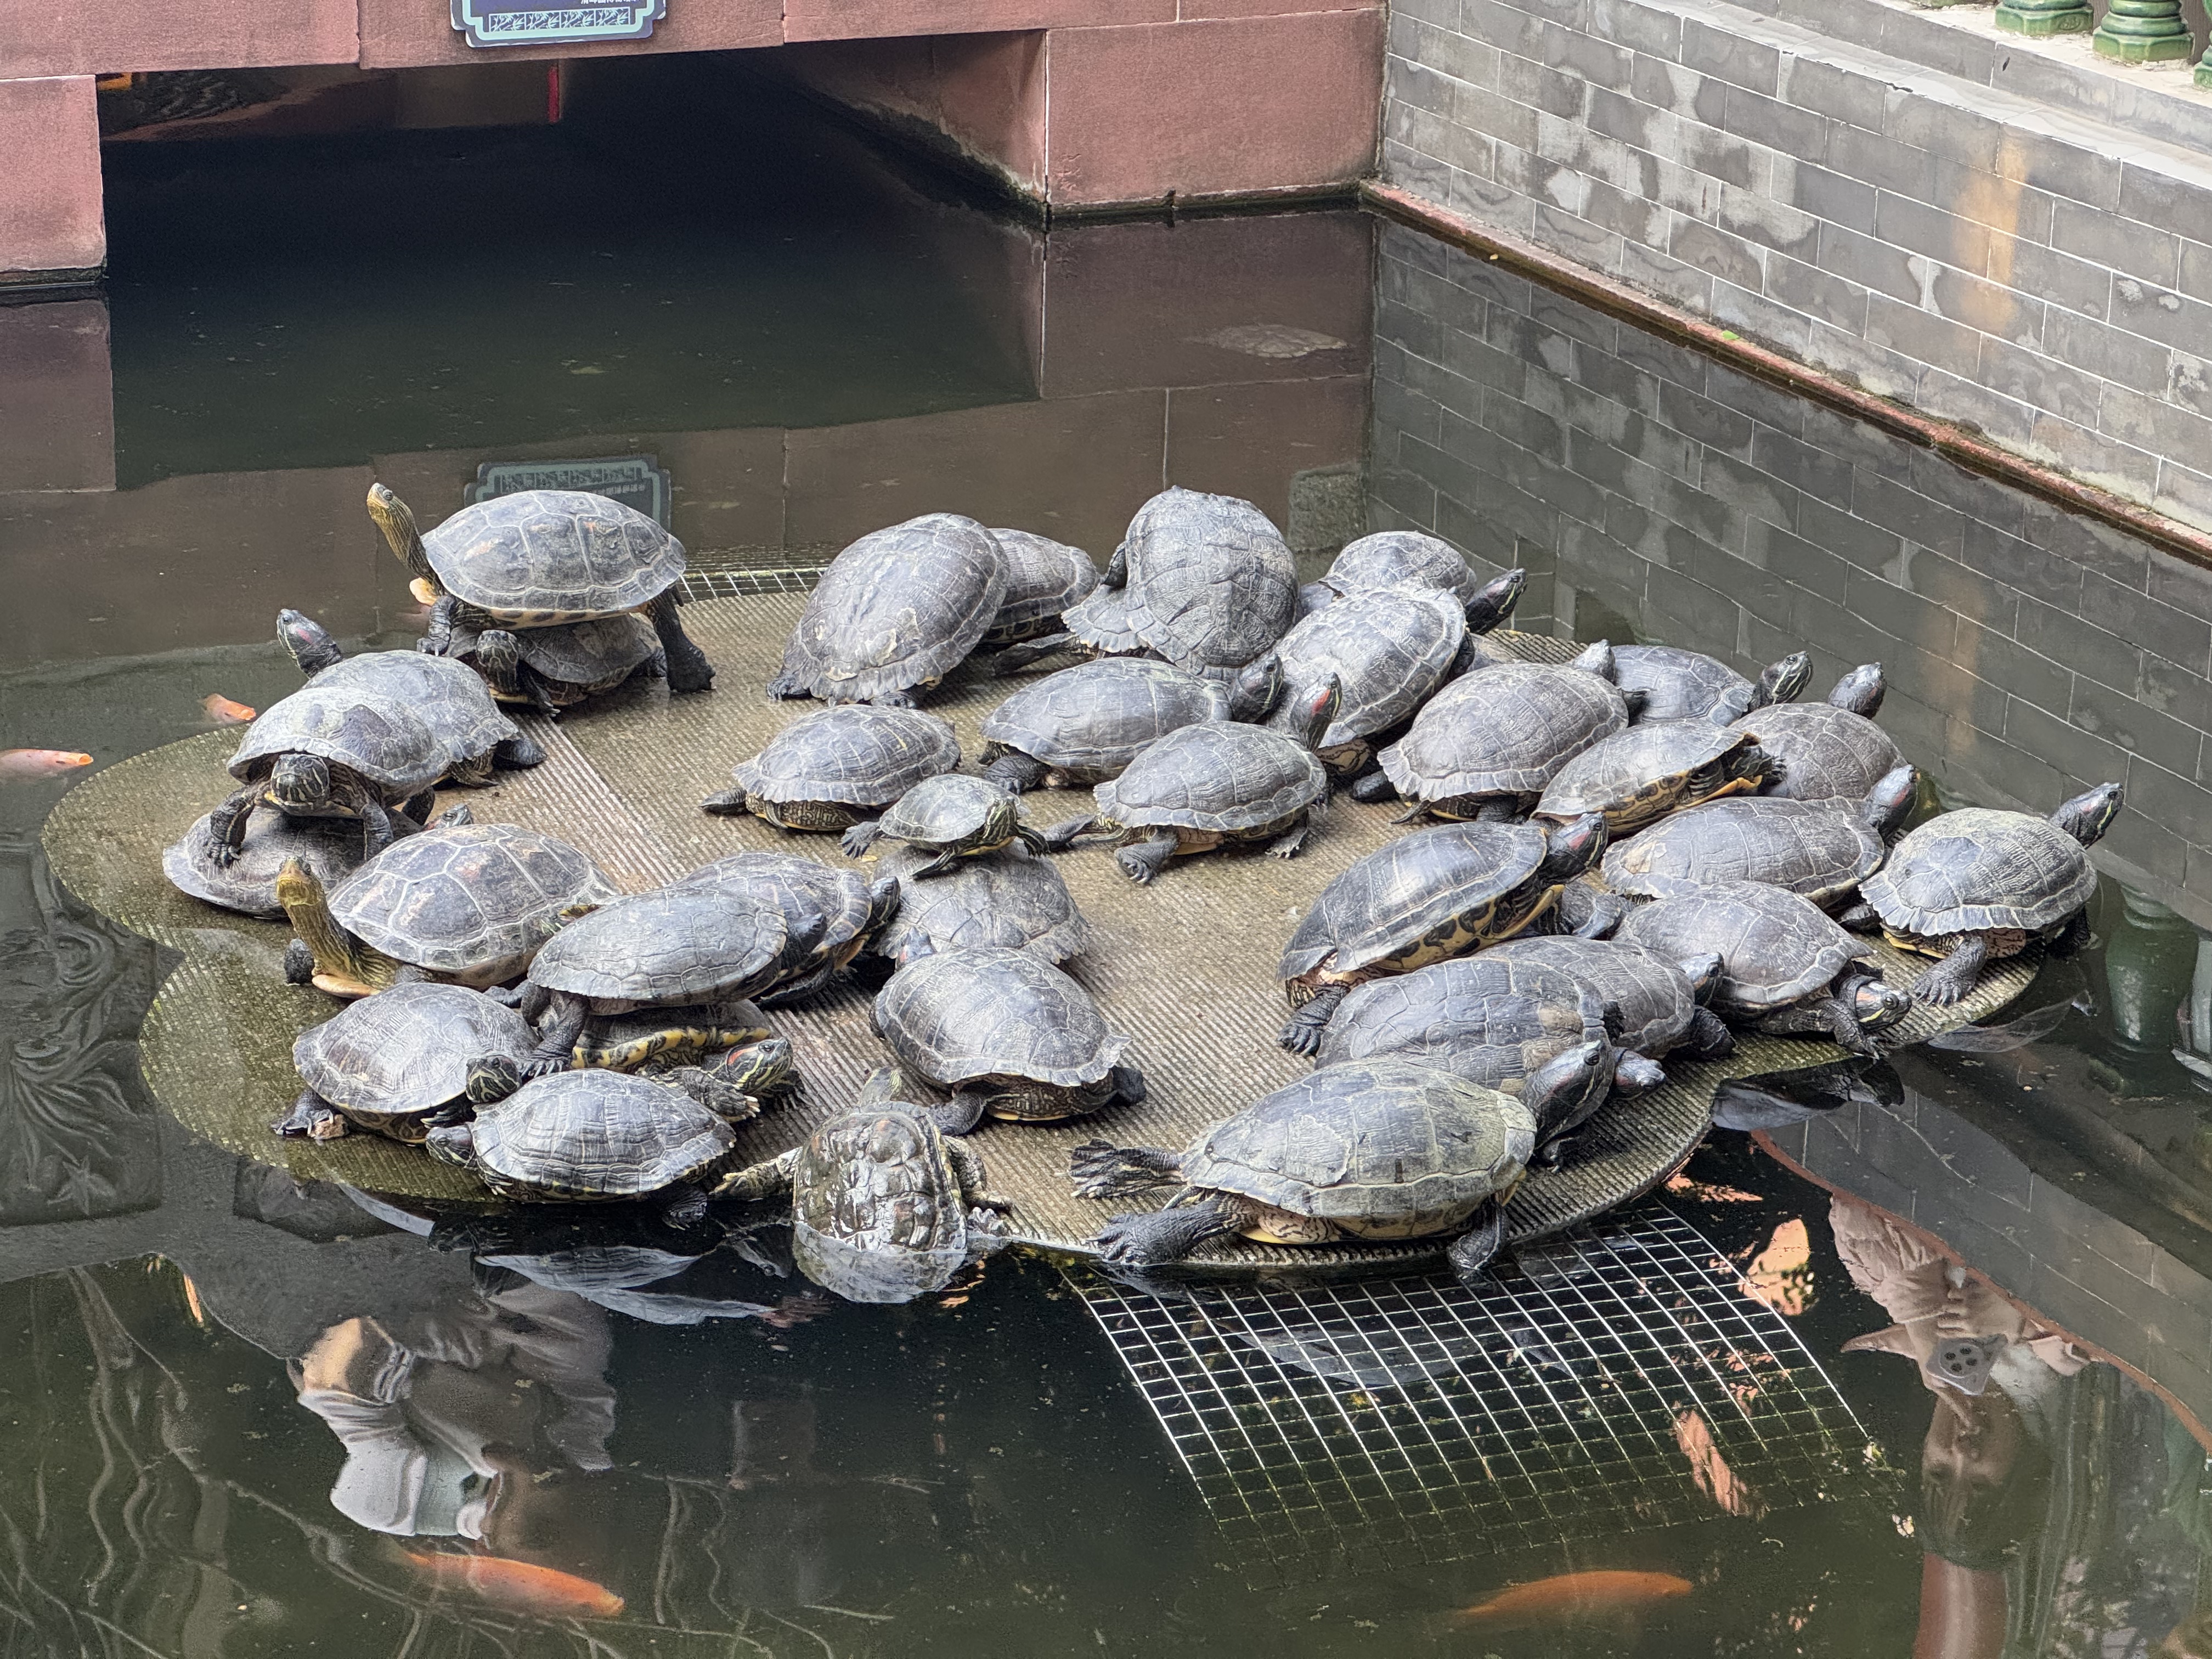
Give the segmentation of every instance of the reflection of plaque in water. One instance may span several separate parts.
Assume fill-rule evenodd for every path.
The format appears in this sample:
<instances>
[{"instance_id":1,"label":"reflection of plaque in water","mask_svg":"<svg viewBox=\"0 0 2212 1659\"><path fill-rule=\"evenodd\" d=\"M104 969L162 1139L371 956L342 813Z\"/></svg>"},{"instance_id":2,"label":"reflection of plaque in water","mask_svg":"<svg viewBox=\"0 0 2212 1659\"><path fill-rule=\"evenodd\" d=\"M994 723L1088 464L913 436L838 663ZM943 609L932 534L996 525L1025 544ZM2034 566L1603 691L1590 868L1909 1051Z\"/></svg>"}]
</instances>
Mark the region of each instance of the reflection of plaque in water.
<instances>
[{"instance_id":1,"label":"reflection of plaque in water","mask_svg":"<svg viewBox=\"0 0 2212 1659\"><path fill-rule=\"evenodd\" d=\"M472 47L646 39L665 12L665 0L597 0L594 3L565 6L526 3L523 0L452 0L452 21Z\"/></svg>"},{"instance_id":2,"label":"reflection of plaque in water","mask_svg":"<svg viewBox=\"0 0 2212 1659\"><path fill-rule=\"evenodd\" d=\"M466 499L473 504L527 489L584 490L606 496L650 517L665 528L669 525L671 477L651 454L574 459L490 462L480 464L477 481L466 490Z\"/></svg>"}]
</instances>

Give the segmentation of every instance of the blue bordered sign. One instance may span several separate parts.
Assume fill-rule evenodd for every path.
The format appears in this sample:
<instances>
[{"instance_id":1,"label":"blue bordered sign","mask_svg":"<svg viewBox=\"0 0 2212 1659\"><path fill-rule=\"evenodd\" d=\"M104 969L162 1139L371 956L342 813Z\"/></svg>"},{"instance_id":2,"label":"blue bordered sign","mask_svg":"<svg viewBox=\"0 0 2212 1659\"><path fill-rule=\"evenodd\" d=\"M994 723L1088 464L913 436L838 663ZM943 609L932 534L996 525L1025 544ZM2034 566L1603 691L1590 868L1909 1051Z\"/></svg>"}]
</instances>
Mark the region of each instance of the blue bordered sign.
<instances>
[{"instance_id":1,"label":"blue bordered sign","mask_svg":"<svg viewBox=\"0 0 2212 1659\"><path fill-rule=\"evenodd\" d=\"M471 504L523 490L539 489L584 490L607 496L651 518L665 529L670 525L671 476L651 454L571 459L481 463L476 481L465 493Z\"/></svg>"},{"instance_id":2,"label":"blue bordered sign","mask_svg":"<svg viewBox=\"0 0 2212 1659\"><path fill-rule=\"evenodd\" d=\"M665 12L666 0L598 0L593 3L568 6L547 5L526 0L451 0L452 23L472 48L646 39Z\"/></svg>"}]
</instances>

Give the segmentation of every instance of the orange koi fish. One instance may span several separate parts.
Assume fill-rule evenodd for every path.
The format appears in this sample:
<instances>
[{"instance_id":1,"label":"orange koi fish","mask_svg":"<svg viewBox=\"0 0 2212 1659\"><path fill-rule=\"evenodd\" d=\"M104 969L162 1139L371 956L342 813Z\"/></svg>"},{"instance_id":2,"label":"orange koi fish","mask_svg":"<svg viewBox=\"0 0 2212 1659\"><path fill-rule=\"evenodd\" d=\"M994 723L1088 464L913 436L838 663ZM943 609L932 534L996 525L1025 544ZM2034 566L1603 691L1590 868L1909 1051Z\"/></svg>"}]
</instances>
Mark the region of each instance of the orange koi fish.
<instances>
[{"instance_id":1,"label":"orange koi fish","mask_svg":"<svg viewBox=\"0 0 2212 1659\"><path fill-rule=\"evenodd\" d=\"M502 1557L453 1553L421 1553L402 1550L403 1558L438 1587L464 1589L488 1603L508 1611L546 1619L612 1618L623 1611L624 1599L592 1581L549 1568Z\"/></svg>"},{"instance_id":2,"label":"orange koi fish","mask_svg":"<svg viewBox=\"0 0 2212 1659\"><path fill-rule=\"evenodd\" d=\"M23 780L47 778L92 764L94 757L87 753L46 749L11 749L0 751L0 778Z\"/></svg>"},{"instance_id":3,"label":"orange koi fish","mask_svg":"<svg viewBox=\"0 0 2212 1659\"><path fill-rule=\"evenodd\" d=\"M210 693L202 700L202 705L209 718L218 725L249 724L257 717L257 709L216 693Z\"/></svg>"},{"instance_id":4,"label":"orange koi fish","mask_svg":"<svg viewBox=\"0 0 2212 1659\"><path fill-rule=\"evenodd\" d=\"M1489 1600L1455 1613L1453 1622L1461 1626L1504 1626L1565 1620L1617 1618L1640 1613L1662 1601L1689 1594L1694 1587L1687 1580L1665 1573L1601 1570L1559 1576L1511 1587Z\"/></svg>"}]
</instances>

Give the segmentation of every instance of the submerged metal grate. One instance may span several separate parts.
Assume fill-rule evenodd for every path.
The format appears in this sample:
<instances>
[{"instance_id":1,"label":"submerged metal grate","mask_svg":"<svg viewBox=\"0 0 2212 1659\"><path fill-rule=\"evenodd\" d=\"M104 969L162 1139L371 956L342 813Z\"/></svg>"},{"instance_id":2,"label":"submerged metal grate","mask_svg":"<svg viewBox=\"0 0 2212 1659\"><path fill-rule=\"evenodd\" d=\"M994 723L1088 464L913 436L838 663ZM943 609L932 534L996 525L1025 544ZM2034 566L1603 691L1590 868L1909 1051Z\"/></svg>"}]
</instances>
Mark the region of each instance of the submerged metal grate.
<instances>
[{"instance_id":1,"label":"submerged metal grate","mask_svg":"<svg viewBox=\"0 0 2212 1659\"><path fill-rule=\"evenodd\" d=\"M1277 1288L1250 1285L1191 1285L1172 1300L1136 1291L1086 1267L1069 1273L1174 1443L1236 1559L1243 1564L1336 1554L1352 1571L1497 1553L1873 1492L1881 1475L1868 1433L1786 1320L1748 1295L1719 1251L1672 1211L1648 1205L1584 1231L1543 1241L1473 1291L1444 1275L1377 1279Z\"/></svg>"}]
</instances>

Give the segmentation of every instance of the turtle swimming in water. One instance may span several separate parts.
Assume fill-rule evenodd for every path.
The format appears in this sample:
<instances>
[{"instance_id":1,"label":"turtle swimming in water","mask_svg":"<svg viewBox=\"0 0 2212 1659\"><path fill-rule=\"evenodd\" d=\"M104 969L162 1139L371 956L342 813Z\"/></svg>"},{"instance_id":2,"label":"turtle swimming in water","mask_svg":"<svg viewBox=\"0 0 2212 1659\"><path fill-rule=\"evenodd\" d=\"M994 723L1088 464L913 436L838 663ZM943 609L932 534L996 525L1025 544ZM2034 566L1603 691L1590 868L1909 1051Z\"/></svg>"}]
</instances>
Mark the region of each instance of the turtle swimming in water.
<instances>
[{"instance_id":1,"label":"turtle swimming in water","mask_svg":"<svg viewBox=\"0 0 2212 1659\"><path fill-rule=\"evenodd\" d=\"M1017 842L1033 852L1048 850L1042 835L1021 822L1017 795L988 778L947 772L923 780L905 792L879 819L857 823L844 832L841 844L848 857L861 858L879 837L897 841L932 855L930 861L908 872L915 879L949 874L964 859L987 854Z\"/></svg>"},{"instance_id":2,"label":"turtle swimming in water","mask_svg":"<svg viewBox=\"0 0 2212 1659\"><path fill-rule=\"evenodd\" d=\"M912 709L854 703L819 709L790 723L756 755L734 767L735 786L702 801L702 810L718 816L749 812L785 830L839 832L873 818L923 779L952 770L960 763L959 742L950 723L935 715Z\"/></svg>"},{"instance_id":3,"label":"turtle swimming in water","mask_svg":"<svg viewBox=\"0 0 2212 1659\"><path fill-rule=\"evenodd\" d=\"M885 708L911 708L915 693L933 688L976 647L999 615L1007 586L1005 558L993 532L972 519L941 513L927 514L863 536L840 552L817 584L786 646L782 667L767 688L772 699L811 696L831 703L869 703Z\"/></svg>"}]
</instances>

